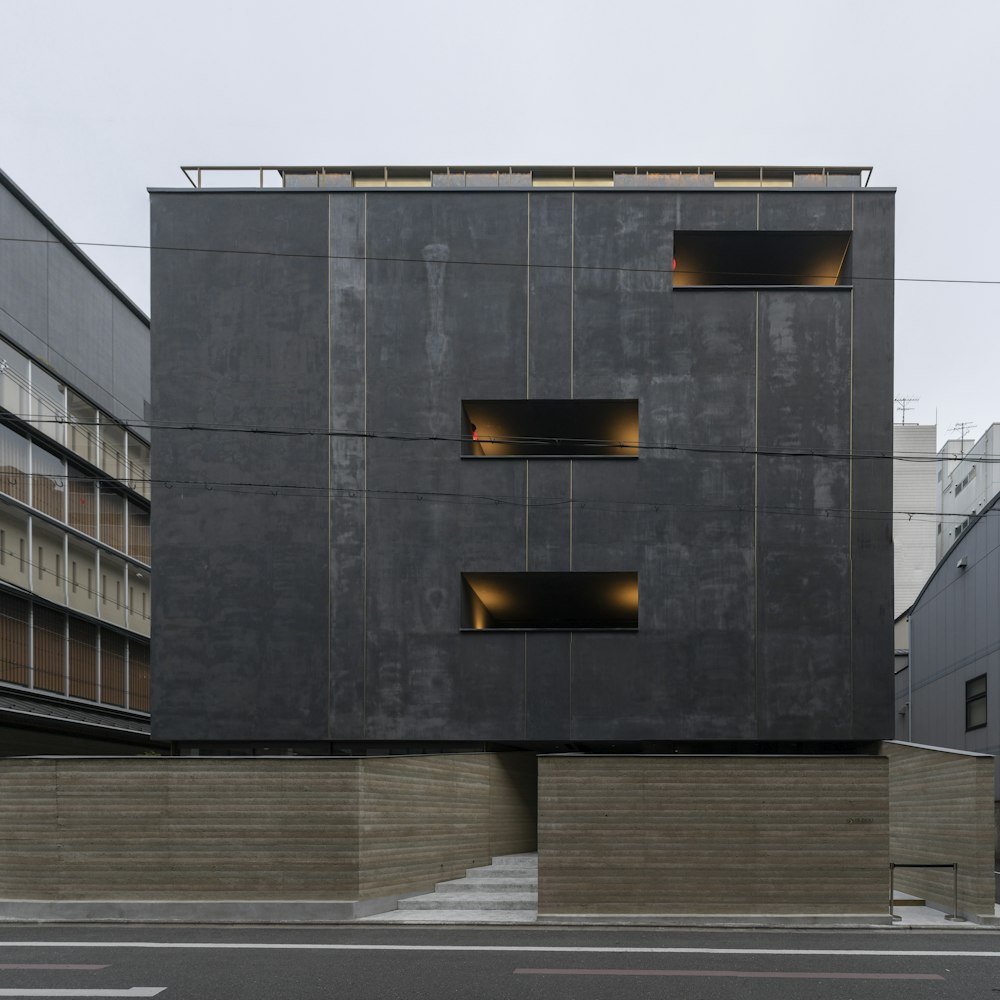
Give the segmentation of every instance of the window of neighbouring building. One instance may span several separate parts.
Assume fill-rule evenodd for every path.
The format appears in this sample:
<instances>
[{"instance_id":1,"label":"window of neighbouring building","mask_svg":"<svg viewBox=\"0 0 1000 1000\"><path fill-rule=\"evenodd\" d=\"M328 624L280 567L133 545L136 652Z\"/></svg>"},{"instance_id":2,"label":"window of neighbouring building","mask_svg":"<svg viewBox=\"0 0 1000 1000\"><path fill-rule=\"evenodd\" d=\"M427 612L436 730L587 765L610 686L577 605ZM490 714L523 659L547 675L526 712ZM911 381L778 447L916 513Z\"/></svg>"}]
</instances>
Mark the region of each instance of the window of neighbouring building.
<instances>
[{"instance_id":1,"label":"window of neighbouring building","mask_svg":"<svg viewBox=\"0 0 1000 1000\"><path fill-rule=\"evenodd\" d=\"M27 438L8 427L0 425L0 491L24 503L29 502L29 443Z\"/></svg>"},{"instance_id":2,"label":"window of neighbouring building","mask_svg":"<svg viewBox=\"0 0 1000 1000\"><path fill-rule=\"evenodd\" d=\"M36 509L60 521L66 521L66 466L62 458L32 443L31 448L32 474L31 479L32 484L31 503Z\"/></svg>"},{"instance_id":3,"label":"window of neighbouring building","mask_svg":"<svg viewBox=\"0 0 1000 1000\"><path fill-rule=\"evenodd\" d=\"M985 727L987 723L987 676L984 674L966 682L966 731Z\"/></svg>"}]
</instances>

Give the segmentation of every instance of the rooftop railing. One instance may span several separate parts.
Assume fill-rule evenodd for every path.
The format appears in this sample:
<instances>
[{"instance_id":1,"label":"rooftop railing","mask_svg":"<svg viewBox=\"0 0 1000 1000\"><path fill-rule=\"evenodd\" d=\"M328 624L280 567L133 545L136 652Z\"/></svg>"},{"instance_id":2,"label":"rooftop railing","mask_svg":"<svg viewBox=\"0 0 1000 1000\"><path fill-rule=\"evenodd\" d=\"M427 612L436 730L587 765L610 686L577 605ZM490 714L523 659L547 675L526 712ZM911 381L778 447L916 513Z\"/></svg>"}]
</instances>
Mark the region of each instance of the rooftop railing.
<instances>
[{"instance_id":1,"label":"rooftop railing","mask_svg":"<svg viewBox=\"0 0 1000 1000\"><path fill-rule=\"evenodd\" d=\"M396 189L583 188L647 188L844 189L867 187L873 170L870 166L532 166L224 166L182 166L182 170L193 188L232 188L269 189L292 188L353 189L392 188Z\"/></svg>"}]
</instances>

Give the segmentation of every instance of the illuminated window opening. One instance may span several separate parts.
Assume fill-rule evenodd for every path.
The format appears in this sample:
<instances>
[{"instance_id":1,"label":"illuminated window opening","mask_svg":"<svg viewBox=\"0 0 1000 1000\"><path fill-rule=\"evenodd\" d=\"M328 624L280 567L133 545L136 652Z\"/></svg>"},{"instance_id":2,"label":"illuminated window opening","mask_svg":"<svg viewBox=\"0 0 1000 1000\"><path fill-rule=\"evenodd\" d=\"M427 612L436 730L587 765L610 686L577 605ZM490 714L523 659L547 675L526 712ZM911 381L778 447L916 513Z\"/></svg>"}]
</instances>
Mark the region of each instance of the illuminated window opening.
<instances>
[{"instance_id":1,"label":"illuminated window opening","mask_svg":"<svg viewBox=\"0 0 1000 1000\"><path fill-rule=\"evenodd\" d=\"M464 400L462 404L462 456L469 458L637 458L639 448L638 400L563 400Z\"/></svg>"},{"instance_id":2,"label":"illuminated window opening","mask_svg":"<svg viewBox=\"0 0 1000 1000\"><path fill-rule=\"evenodd\" d=\"M674 288L717 286L806 286L827 287L851 284L846 263L850 240L850 232L748 231L676 231L675 235L673 269Z\"/></svg>"},{"instance_id":3,"label":"illuminated window opening","mask_svg":"<svg viewBox=\"0 0 1000 1000\"><path fill-rule=\"evenodd\" d=\"M474 631L583 630L636 630L638 626L638 574L634 572L486 572L462 574L462 630Z\"/></svg>"}]
</instances>

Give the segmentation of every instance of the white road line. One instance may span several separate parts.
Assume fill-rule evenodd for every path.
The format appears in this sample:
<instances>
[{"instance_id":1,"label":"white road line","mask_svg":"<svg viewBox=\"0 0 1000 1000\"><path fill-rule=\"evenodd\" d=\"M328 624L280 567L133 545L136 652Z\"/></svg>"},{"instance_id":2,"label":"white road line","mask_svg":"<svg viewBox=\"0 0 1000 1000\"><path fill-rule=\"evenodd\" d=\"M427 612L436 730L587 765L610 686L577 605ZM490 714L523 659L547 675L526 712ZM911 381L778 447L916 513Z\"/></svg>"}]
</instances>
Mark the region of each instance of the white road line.
<instances>
[{"instance_id":1,"label":"white road line","mask_svg":"<svg viewBox=\"0 0 1000 1000\"><path fill-rule=\"evenodd\" d=\"M0 941L0 948L107 948L233 950L395 951L400 952L460 952L623 954L682 954L789 956L902 957L955 957L1000 959L1000 950L986 951L909 950L767 949L652 947L576 946L370 944L316 943L176 942L114 941L15 941Z\"/></svg>"},{"instance_id":2,"label":"white road line","mask_svg":"<svg viewBox=\"0 0 1000 1000\"><path fill-rule=\"evenodd\" d=\"M46 970L91 971L102 970L108 968L108 965L51 963L13 964L0 964L0 970Z\"/></svg>"},{"instance_id":3,"label":"white road line","mask_svg":"<svg viewBox=\"0 0 1000 1000\"><path fill-rule=\"evenodd\" d=\"M164 991L167 987L133 987L126 989L0 989L0 997L153 997Z\"/></svg>"}]
</instances>

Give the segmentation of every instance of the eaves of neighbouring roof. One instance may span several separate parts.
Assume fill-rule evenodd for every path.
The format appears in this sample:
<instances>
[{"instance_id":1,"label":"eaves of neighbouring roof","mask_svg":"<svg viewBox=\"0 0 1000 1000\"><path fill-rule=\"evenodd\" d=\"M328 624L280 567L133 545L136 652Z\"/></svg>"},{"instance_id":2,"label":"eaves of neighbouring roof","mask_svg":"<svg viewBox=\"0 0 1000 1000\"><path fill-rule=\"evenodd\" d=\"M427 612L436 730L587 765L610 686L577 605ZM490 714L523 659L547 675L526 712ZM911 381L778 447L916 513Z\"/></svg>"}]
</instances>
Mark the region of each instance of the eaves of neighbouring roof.
<instances>
[{"instance_id":1,"label":"eaves of neighbouring roof","mask_svg":"<svg viewBox=\"0 0 1000 1000\"><path fill-rule=\"evenodd\" d=\"M130 297L57 225L4 171L0 168L0 184L5 188L39 221L47 228L58 241L71 253L127 307L142 322L148 327L151 320Z\"/></svg>"},{"instance_id":2,"label":"eaves of neighbouring roof","mask_svg":"<svg viewBox=\"0 0 1000 1000\"><path fill-rule=\"evenodd\" d=\"M940 559L911 606L910 611L914 611L938 573L952 555L958 546L963 542L969 531L973 529L985 515L1000 503L1000 491L984 507L980 512L970 519L969 525L953 543Z\"/></svg>"}]
</instances>

